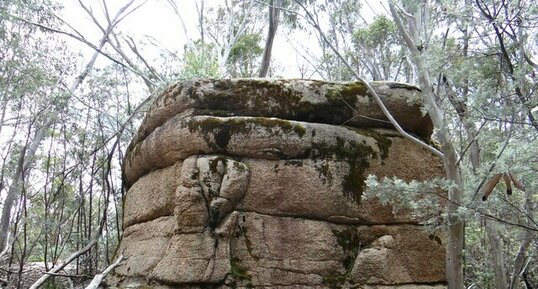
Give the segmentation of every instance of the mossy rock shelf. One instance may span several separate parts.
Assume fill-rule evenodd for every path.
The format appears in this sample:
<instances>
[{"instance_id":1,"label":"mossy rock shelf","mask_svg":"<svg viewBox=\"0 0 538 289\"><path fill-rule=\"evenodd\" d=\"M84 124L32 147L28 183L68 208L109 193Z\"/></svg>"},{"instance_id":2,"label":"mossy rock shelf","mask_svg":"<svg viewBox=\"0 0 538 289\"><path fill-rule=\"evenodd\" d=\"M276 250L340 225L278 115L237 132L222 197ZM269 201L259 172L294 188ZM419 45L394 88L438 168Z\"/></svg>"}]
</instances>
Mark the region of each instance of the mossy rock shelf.
<instances>
[{"instance_id":1,"label":"mossy rock shelf","mask_svg":"<svg viewBox=\"0 0 538 289\"><path fill-rule=\"evenodd\" d=\"M214 79L199 79L179 82L169 87L154 101L133 143L138 143L148 136L152 131L176 114L191 115L238 116L273 117L281 119L338 125L344 125L360 128L393 128L372 97L367 92L366 86L360 82L329 82L313 80L299 80L231 79L218 80ZM383 100L385 105L402 127L412 133L424 138L429 138L433 128L430 118L421 111L421 98L419 88L410 85L393 82L374 82L369 83Z\"/></svg>"}]
</instances>

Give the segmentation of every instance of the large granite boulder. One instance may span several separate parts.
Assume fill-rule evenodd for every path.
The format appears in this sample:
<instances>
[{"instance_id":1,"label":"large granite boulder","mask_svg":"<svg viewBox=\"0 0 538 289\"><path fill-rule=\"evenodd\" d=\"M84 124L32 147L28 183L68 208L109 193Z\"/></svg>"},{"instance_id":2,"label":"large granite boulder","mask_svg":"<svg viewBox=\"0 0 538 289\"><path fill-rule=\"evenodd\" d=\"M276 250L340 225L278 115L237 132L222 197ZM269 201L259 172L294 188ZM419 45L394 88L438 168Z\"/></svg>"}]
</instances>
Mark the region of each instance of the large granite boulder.
<instances>
[{"instance_id":1,"label":"large granite boulder","mask_svg":"<svg viewBox=\"0 0 538 289\"><path fill-rule=\"evenodd\" d=\"M423 180L442 175L442 165L438 157L397 135L361 82L328 82L301 80L240 80L201 80L181 82L170 87L154 102L129 148L124 163L125 182L129 188L124 205L124 231L119 250L127 259L108 281L111 287L128 288L385 288L419 289L445 288L444 249L441 236L424 231L412 213L379 203L375 198L362 199L368 174L401 178L405 180ZM421 112L419 91L415 87L399 83L373 82L373 86L404 129L426 140L431 136L432 126L430 119Z\"/></svg>"}]
</instances>

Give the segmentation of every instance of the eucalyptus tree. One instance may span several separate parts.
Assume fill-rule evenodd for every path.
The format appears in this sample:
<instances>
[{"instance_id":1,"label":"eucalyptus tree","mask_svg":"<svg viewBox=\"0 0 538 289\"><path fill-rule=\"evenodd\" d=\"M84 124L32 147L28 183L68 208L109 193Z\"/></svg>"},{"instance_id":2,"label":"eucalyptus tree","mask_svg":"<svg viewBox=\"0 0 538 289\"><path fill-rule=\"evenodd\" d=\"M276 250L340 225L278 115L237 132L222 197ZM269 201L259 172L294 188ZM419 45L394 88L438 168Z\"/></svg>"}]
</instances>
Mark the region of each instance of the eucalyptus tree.
<instances>
[{"instance_id":1,"label":"eucalyptus tree","mask_svg":"<svg viewBox=\"0 0 538 289\"><path fill-rule=\"evenodd\" d=\"M41 141L44 137L54 115L54 108L65 105L67 96L62 92L62 87L65 76L71 72L73 67L68 61L69 53L65 52L64 44L60 42L54 42L45 47L42 43L46 41L48 35L41 33L37 27L16 21L12 21L11 15L15 13L30 19L40 19L44 22L52 21L51 13L59 8L51 3L41 1L27 5L13 3L1 2L1 31L3 35L1 43L1 72L3 76L0 81L2 92L2 120L0 127L3 136L1 141L6 153L4 160L12 159L15 166L10 167L8 162L4 162L2 166L2 185L0 189L6 197L3 203L2 214L0 221L0 246L3 250L7 247L8 231L11 219L13 206L19 196L23 178L30 168L35 154ZM10 134L12 137L3 137Z\"/></svg>"},{"instance_id":2,"label":"eucalyptus tree","mask_svg":"<svg viewBox=\"0 0 538 289\"><path fill-rule=\"evenodd\" d=\"M350 79L354 76L346 67L344 63L348 63L354 66L354 70L360 70L360 65L357 61L353 53L354 49L353 44L353 32L364 24L364 20L361 15L361 2L349 0L327 1L299 1L294 1L296 6L295 10L299 13L308 11L308 15L299 21L306 20L307 24L314 24L316 29L323 32L323 36L316 34L318 42L321 49L321 56L315 62L319 62L319 70L322 78L329 80L343 80ZM335 51L339 51L341 56L335 55Z\"/></svg>"},{"instance_id":3,"label":"eucalyptus tree","mask_svg":"<svg viewBox=\"0 0 538 289\"><path fill-rule=\"evenodd\" d=\"M89 148L85 145L92 143L81 132L80 124L86 118L87 125L90 113L74 114L78 107L94 108L102 107L103 103L94 104L78 95L87 77L92 73L98 56L106 53L103 49L107 43L111 43L112 32L120 21L132 11L133 1L128 2L114 15L108 15L105 25L101 26L103 35L100 41L95 44L88 41L80 34L69 32L63 29L72 27L59 20L60 6L52 3L40 1L35 3L1 2L3 40L1 44L3 53L1 71L7 77L2 79L2 146L7 150L3 156L1 190L5 195L0 222L0 244L7 249L14 244L11 256L17 255L21 266L29 258L36 257L40 260L56 260L72 250L76 250L74 257L54 268L53 272L60 270L69 262L91 250L106 227L110 200L121 191L118 186L119 173L113 173L111 168L120 161L111 158L118 149L118 141L110 145L109 141L127 127L117 118L118 112L105 111L95 117L99 124L92 129L100 134L91 138L99 140ZM78 40L96 50L83 67L74 67L72 59L76 56L69 52L63 34ZM127 58L118 71L138 73L137 66L130 65ZM108 136L105 132L109 120L113 120L114 133ZM83 217L82 221L94 225L75 226L74 220L78 217ZM92 198L92 182L98 183L98 197ZM7 243L8 233L13 223L14 242ZM80 200L69 207L65 204L72 198ZM39 286L49 275L45 275L34 287ZM73 234L81 237L71 244ZM90 208L81 207L87 199ZM151 81L151 77L144 77L146 84ZM112 98L116 104L121 102L116 98ZM137 109L127 108L130 113ZM75 151L77 144L82 150ZM3 138L10 133L12 138ZM92 165L84 166L89 160ZM80 170L89 167L89 171ZM121 57L121 52L115 51ZM151 76L151 72L144 72Z\"/></svg>"},{"instance_id":4,"label":"eucalyptus tree","mask_svg":"<svg viewBox=\"0 0 538 289\"><path fill-rule=\"evenodd\" d=\"M232 47L227 64L227 70L230 76L230 77L237 78L251 77L257 74L257 60L265 50L260 45L261 39L261 35L256 33L253 34L245 34L238 38L236 43Z\"/></svg>"},{"instance_id":5,"label":"eucalyptus tree","mask_svg":"<svg viewBox=\"0 0 538 289\"><path fill-rule=\"evenodd\" d=\"M216 49L214 45L197 40L191 45L186 45L184 51L181 71L180 71L177 77L181 79L206 78L217 78L219 75L219 66Z\"/></svg>"},{"instance_id":6,"label":"eucalyptus tree","mask_svg":"<svg viewBox=\"0 0 538 289\"><path fill-rule=\"evenodd\" d=\"M257 35L261 33L261 23L257 21L262 15L262 5L255 1L241 0L225 0L222 4L207 8L199 17L203 17L199 22L202 43L209 43L216 48L220 75L227 76L232 73L229 71L230 65L234 65L232 59L247 62L251 61L248 55L242 56L243 52L251 52L251 48L257 47L260 40ZM240 55L246 59L239 59Z\"/></svg>"},{"instance_id":7,"label":"eucalyptus tree","mask_svg":"<svg viewBox=\"0 0 538 289\"><path fill-rule=\"evenodd\" d=\"M199 0L195 2L198 16L197 23L198 35L194 35L186 30L183 16L181 12L181 2L174 0L167 0L167 4L178 18L182 26L187 43L183 49L182 66L183 71L178 74L179 78L198 77L214 77L218 76L225 77L251 77L258 74L259 66L258 62L263 50L260 46L262 38L263 20L265 16L262 10L266 7L262 1L236 0L210 1ZM217 73L214 72L214 59L216 59L218 69ZM271 52L266 49L266 54Z\"/></svg>"},{"instance_id":8,"label":"eucalyptus tree","mask_svg":"<svg viewBox=\"0 0 538 289\"><path fill-rule=\"evenodd\" d=\"M318 55L304 56L309 58L309 62L314 66L320 77L330 80L346 80L354 78L353 71L370 80L386 80L403 81L411 79L413 74L412 67L399 40L397 31L393 22L382 14L375 16L370 23L363 16L363 8L361 2L344 0L334 1L307 1L295 0L289 9L283 10L283 14L290 18L290 14L296 14L291 26L299 26L301 33L306 33L308 26L312 25L321 51Z\"/></svg>"},{"instance_id":9,"label":"eucalyptus tree","mask_svg":"<svg viewBox=\"0 0 538 289\"><path fill-rule=\"evenodd\" d=\"M536 143L535 124L526 102L531 93L522 97L521 87L529 87L524 78L515 79L512 68L506 69L507 56L503 51L504 40L496 33L497 38L491 38L486 24L492 20L483 11L499 11L506 5L511 5L512 1L490 2L492 9L484 8L484 4L477 1L474 7L465 2L450 4L423 2L404 2L400 5L393 0L389 6L399 32L409 52L418 73L418 80L427 109L437 129L436 135L441 144L448 178L456 184L449 192L448 218L447 273L450 288L464 288L463 259L465 218L461 215L462 208L478 210L479 206L474 202L483 182L476 182L474 178L488 179L491 172L496 171L509 177L506 181L506 186L518 182L517 177L524 172L498 165L505 157L505 151L510 141L515 142L513 135L523 132L529 136L527 140ZM479 210L480 214L484 219L490 245L496 288L508 288L502 241L492 221L504 221L495 212ZM506 9L505 13L497 13L495 22L511 23L513 18ZM527 72L533 69L532 65L522 63L519 68ZM489 147L481 143L495 141L504 145ZM534 27L535 15L528 18L527 27ZM469 157L469 166L462 165L462 159ZM481 158L488 160L486 168L482 166ZM517 15L525 17L523 11L515 9ZM526 230L536 230L536 225L530 225ZM493 78L483 77L486 70ZM496 117L485 116L493 112L497 113ZM523 154L521 161L532 156ZM463 8L454 13L456 5ZM444 30L434 28L439 26L445 26ZM518 209L515 213L521 214L522 210ZM533 215L526 215L532 221ZM481 17L479 11L487 17ZM521 207L526 202L520 202Z\"/></svg>"},{"instance_id":10,"label":"eucalyptus tree","mask_svg":"<svg viewBox=\"0 0 538 289\"><path fill-rule=\"evenodd\" d=\"M357 68L363 68L359 70L371 80L386 80L411 82L413 73L412 68L408 61L405 51L400 42L396 28L392 20L384 15L374 16L373 22L364 27L358 27L353 30L353 47L358 53L351 54L355 63Z\"/></svg>"}]
</instances>

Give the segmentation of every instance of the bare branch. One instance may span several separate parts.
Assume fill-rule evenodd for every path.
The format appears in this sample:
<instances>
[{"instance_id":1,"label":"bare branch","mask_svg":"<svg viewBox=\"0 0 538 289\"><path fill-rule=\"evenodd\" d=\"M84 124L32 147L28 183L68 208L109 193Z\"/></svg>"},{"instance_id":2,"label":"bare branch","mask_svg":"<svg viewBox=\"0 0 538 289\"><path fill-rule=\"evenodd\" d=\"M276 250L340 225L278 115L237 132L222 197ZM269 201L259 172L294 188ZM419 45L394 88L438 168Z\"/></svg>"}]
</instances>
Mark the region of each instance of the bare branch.
<instances>
[{"instance_id":1,"label":"bare branch","mask_svg":"<svg viewBox=\"0 0 538 289\"><path fill-rule=\"evenodd\" d=\"M88 242L88 244L78 251L74 253L70 256L61 264L57 267L55 267L47 272L48 273L56 273L60 271L73 261L79 257L81 255L87 252L97 244L98 239L100 235L100 232L99 234L95 234L93 238ZM44 274L29 287L29 289L36 289L40 287L52 274Z\"/></svg>"},{"instance_id":2,"label":"bare branch","mask_svg":"<svg viewBox=\"0 0 538 289\"><path fill-rule=\"evenodd\" d=\"M351 66L348 62L332 44L327 38L325 34L313 16L300 2L296 1L297 4L305 11L306 15L305 19L317 30L320 36L323 40L346 66L356 79L362 82L367 88L368 93L372 96L382 111L383 113L399 133L405 138L410 140L414 143L427 150L431 152L435 155L442 158L443 157L443 153L431 146L425 143L419 139L411 135L401 128L401 127L388 110L379 96L366 80L364 80Z\"/></svg>"},{"instance_id":3,"label":"bare branch","mask_svg":"<svg viewBox=\"0 0 538 289\"><path fill-rule=\"evenodd\" d=\"M85 289L97 289L105 277L109 274L111 270L118 266L124 259L124 255L120 255L116 261L105 269L102 273L96 275L93 279L88 286L85 287Z\"/></svg>"},{"instance_id":4,"label":"bare branch","mask_svg":"<svg viewBox=\"0 0 538 289\"><path fill-rule=\"evenodd\" d=\"M82 35L77 31L75 29L75 33L80 34L76 35L72 33L54 28L46 26L42 24L31 21L15 15L8 14L8 16L12 18L26 23L40 28L48 31L60 34L65 35L78 41L86 45L92 49L97 53L105 57L113 62L134 73L142 78L145 82L150 83L153 88L157 85L149 79L139 71L135 70L131 65L126 64L107 53L100 48L83 37L79 35Z\"/></svg>"}]
</instances>

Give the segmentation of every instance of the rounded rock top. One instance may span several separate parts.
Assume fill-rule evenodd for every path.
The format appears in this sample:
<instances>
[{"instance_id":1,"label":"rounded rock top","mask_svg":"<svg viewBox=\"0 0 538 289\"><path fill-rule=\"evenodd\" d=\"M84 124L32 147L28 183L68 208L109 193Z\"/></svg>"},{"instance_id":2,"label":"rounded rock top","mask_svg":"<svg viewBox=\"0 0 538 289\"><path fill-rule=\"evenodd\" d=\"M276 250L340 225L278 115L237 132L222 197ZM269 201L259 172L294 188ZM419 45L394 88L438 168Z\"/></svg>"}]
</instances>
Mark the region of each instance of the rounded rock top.
<instances>
[{"instance_id":1,"label":"rounded rock top","mask_svg":"<svg viewBox=\"0 0 538 289\"><path fill-rule=\"evenodd\" d=\"M281 138L281 143L297 141L309 130L302 123L317 126L331 126L337 139L342 137L337 132L344 128L356 129L393 128L371 95L368 94L366 85L361 82L330 82L315 80L292 79L286 80L258 79L199 79L178 82L165 89L153 102L126 153L125 172L127 183L132 183L142 175L174 160L187 157L191 154L199 152L261 157L265 158L269 154L280 154L282 158L299 157L300 153L292 149L295 145L277 149L271 142L273 138ZM422 112L420 89L407 84L392 82L370 82L371 86L381 98L387 108L403 129L422 138L430 138L433 128L430 117ZM241 139L250 140L249 149L233 149L233 142L241 142ZM307 136L314 138L319 130L313 128ZM245 130L256 130L255 134L248 134ZM196 133L203 130L199 141ZM327 136L322 142L327 142ZM252 139L258 137L257 142ZM293 137L288 136L290 131Z\"/></svg>"},{"instance_id":2,"label":"rounded rock top","mask_svg":"<svg viewBox=\"0 0 538 289\"><path fill-rule=\"evenodd\" d=\"M272 117L290 120L337 125L343 125L360 128L389 128L393 127L369 94L365 85L359 81L336 82L296 79L284 80L262 79L198 79L178 82L169 87L154 101L141 126L135 142L142 140L156 128L173 116L179 114L221 116L221 117L234 116ZM369 83L382 99L387 108L404 129L423 138L428 138L432 135L433 126L430 118L421 111L422 102L419 88L408 84L382 81Z\"/></svg>"}]
</instances>

